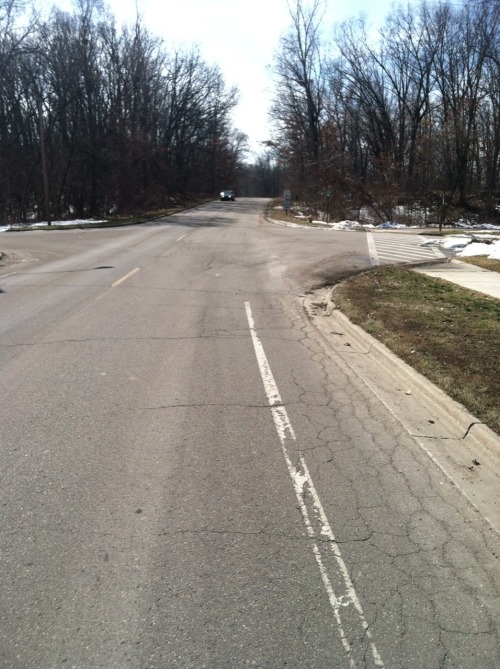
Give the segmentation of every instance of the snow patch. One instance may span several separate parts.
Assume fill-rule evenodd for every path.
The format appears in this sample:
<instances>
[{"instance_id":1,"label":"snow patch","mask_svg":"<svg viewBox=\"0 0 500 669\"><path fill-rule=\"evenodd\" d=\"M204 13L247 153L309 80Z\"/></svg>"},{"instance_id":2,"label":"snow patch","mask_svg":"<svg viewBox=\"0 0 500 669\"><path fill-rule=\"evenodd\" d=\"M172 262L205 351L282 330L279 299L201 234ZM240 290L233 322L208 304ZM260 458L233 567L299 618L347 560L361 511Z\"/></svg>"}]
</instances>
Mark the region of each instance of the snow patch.
<instances>
[{"instance_id":1,"label":"snow patch","mask_svg":"<svg viewBox=\"0 0 500 669\"><path fill-rule=\"evenodd\" d=\"M51 221L52 226L81 226L97 224L106 222L105 220L95 219L75 219L77 220ZM1 226L0 228L0 232L14 231L25 228L36 229L38 228L47 227L47 222L29 223L17 225Z\"/></svg>"},{"instance_id":2,"label":"snow patch","mask_svg":"<svg viewBox=\"0 0 500 669\"><path fill-rule=\"evenodd\" d=\"M472 242L457 254L457 257L461 257L484 256L490 259L500 260L500 240L498 240L490 244L481 242Z\"/></svg>"}]
</instances>

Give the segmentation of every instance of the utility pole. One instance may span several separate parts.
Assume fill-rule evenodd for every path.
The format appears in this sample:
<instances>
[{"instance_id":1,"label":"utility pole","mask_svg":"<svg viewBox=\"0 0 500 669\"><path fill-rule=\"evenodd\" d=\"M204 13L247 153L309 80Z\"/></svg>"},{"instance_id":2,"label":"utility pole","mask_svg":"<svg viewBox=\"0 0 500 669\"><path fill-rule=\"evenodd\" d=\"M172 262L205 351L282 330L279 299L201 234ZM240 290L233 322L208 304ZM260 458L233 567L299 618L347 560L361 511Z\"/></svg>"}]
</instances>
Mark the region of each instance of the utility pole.
<instances>
[{"instance_id":1,"label":"utility pole","mask_svg":"<svg viewBox=\"0 0 500 669\"><path fill-rule=\"evenodd\" d=\"M43 181L45 204L48 227L51 225L50 205L49 196L49 187L46 156L45 137L44 129L43 114L42 100L40 96L39 101L39 115L40 137L41 158L42 164Z\"/></svg>"}]
</instances>

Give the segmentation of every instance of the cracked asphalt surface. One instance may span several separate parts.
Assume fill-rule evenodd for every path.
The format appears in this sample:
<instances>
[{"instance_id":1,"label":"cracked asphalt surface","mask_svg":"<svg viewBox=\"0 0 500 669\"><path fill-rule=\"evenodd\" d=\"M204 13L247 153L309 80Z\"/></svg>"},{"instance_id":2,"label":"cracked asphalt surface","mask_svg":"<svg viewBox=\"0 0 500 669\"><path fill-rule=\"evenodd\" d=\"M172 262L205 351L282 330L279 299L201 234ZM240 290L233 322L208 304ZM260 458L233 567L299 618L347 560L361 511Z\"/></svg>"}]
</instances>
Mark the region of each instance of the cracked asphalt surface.
<instances>
[{"instance_id":1,"label":"cracked asphalt surface","mask_svg":"<svg viewBox=\"0 0 500 669\"><path fill-rule=\"evenodd\" d=\"M13 260L0 268L1 460L0 666L4 669L75 667L79 669L132 668L142 669L242 667L464 669L497 669L500 665L500 540L498 534L418 442L418 415L412 415L412 431L404 425L405 403L390 411L388 381L365 355L362 365L381 381L371 388L347 360L345 342L333 331L321 331L303 309L303 297L312 287L351 270L370 266L365 236L361 233L290 229L270 225L259 215L264 201L242 200L232 203L214 203L147 226L109 230L14 233L1 238ZM254 331L249 327L247 303L254 317Z\"/></svg>"}]
</instances>

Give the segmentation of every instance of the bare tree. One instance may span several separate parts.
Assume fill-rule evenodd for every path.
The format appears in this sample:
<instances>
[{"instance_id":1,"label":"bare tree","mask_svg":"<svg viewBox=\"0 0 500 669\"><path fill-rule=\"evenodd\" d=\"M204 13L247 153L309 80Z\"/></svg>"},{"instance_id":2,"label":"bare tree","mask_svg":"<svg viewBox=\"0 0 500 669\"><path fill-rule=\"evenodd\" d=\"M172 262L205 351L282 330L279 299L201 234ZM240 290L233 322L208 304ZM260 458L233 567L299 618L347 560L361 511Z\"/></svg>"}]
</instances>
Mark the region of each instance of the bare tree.
<instances>
[{"instance_id":1,"label":"bare tree","mask_svg":"<svg viewBox=\"0 0 500 669\"><path fill-rule=\"evenodd\" d=\"M32 24L28 34L16 25L16 13L23 5L17 0L0 0L0 23L5 29L0 36L0 208L2 218L24 219L42 213L44 200L41 175L42 147L46 153L50 210L55 216L91 215L161 206L172 196L197 192L212 193L219 180L236 180L245 149L245 137L231 126L231 113L239 98L236 88L227 86L219 69L204 62L197 48L173 53L165 49L163 42L148 31L138 16L134 25L117 30L114 19L99 0L78 0L75 12L69 13L54 9L45 23Z\"/></svg>"},{"instance_id":2,"label":"bare tree","mask_svg":"<svg viewBox=\"0 0 500 669\"><path fill-rule=\"evenodd\" d=\"M442 137L442 162L447 178L447 188L453 193L458 192L460 205L464 205L466 201L469 175L468 171L474 139L476 120L480 104L484 96L483 81L487 57L491 50L491 41L498 41L498 11L489 11L487 3L469 4L458 11L449 6L438 7L435 11L433 17L438 46L436 54L436 80L440 98L440 122ZM490 26L485 31L485 22Z\"/></svg>"},{"instance_id":3,"label":"bare tree","mask_svg":"<svg viewBox=\"0 0 500 669\"><path fill-rule=\"evenodd\" d=\"M318 193L327 183L335 185L336 192L343 192L344 203L359 206L367 202L379 211L381 217L392 216L396 203L420 200L420 206L438 208L441 223L451 202L466 207L470 195L485 200L491 212L498 188L500 149L498 76L500 72L500 4L489 0L471 0L461 7L447 2L428 4L424 0L418 5L393 7L377 37L363 17L346 22L336 30L327 56L317 18L317 3L307 12L300 1L293 15L293 28L281 43L275 62L276 92L272 113L276 129L273 143L287 163L296 190L311 188Z\"/></svg>"},{"instance_id":4,"label":"bare tree","mask_svg":"<svg viewBox=\"0 0 500 669\"><path fill-rule=\"evenodd\" d=\"M276 90L271 111L271 116L277 128L279 140L290 161L290 173L295 173L296 186L305 193L318 182L320 170L321 150L321 126L324 109L324 79L321 53L320 26L322 15L322 4L320 0L315 0L309 9L303 0L296 0L296 4L290 11L292 26L288 34L283 37L274 59L274 72L276 80Z\"/></svg>"}]
</instances>

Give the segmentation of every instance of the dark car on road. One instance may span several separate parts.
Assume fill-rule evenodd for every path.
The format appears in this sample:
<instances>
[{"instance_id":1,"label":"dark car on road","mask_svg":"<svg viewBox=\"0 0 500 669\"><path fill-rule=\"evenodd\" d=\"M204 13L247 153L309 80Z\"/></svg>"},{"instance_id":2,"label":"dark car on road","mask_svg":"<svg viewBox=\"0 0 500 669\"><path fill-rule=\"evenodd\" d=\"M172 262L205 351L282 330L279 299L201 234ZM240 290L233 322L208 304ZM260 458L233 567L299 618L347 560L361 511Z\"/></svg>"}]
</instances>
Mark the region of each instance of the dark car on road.
<instances>
[{"instance_id":1,"label":"dark car on road","mask_svg":"<svg viewBox=\"0 0 500 669\"><path fill-rule=\"evenodd\" d=\"M235 201L235 194L233 190L225 190L220 193L220 200L223 201L229 201L227 200Z\"/></svg>"}]
</instances>

